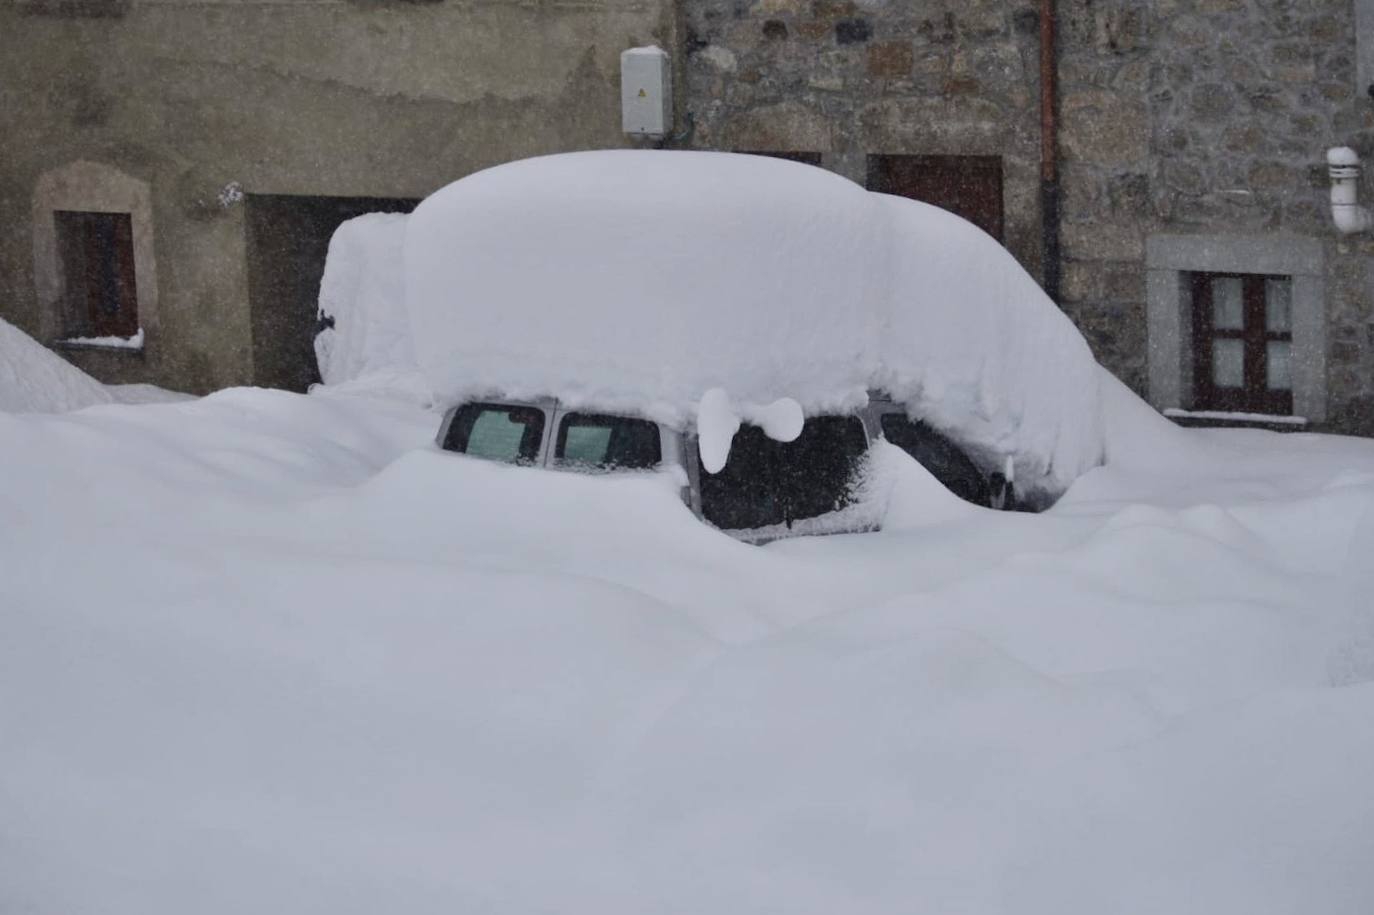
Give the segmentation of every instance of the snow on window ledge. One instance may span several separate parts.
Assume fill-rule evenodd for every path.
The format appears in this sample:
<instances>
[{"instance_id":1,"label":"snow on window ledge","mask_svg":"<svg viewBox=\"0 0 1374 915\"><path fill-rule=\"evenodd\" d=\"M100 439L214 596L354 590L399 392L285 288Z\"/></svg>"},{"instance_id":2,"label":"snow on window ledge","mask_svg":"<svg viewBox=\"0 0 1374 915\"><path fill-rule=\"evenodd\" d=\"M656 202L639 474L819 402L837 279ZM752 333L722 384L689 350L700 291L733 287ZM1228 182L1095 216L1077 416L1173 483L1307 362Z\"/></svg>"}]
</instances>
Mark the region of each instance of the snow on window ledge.
<instances>
[{"instance_id":1,"label":"snow on window ledge","mask_svg":"<svg viewBox=\"0 0 1374 915\"><path fill-rule=\"evenodd\" d=\"M139 328L135 334L129 337L110 336L92 337L72 337L60 339L58 343L65 346L135 350L143 350L145 340L143 328Z\"/></svg>"},{"instance_id":2,"label":"snow on window ledge","mask_svg":"<svg viewBox=\"0 0 1374 915\"><path fill-rule=\"evenodd\" d=\"M1173 418L1235 422L1261 423L1300 426L1306 426L1309 422L1306 417L1298 416L1240 412L1216 411L1193 411L1176 408L1166 408L1163 412L1166 417Z\"/></svg>"}]
</instances>

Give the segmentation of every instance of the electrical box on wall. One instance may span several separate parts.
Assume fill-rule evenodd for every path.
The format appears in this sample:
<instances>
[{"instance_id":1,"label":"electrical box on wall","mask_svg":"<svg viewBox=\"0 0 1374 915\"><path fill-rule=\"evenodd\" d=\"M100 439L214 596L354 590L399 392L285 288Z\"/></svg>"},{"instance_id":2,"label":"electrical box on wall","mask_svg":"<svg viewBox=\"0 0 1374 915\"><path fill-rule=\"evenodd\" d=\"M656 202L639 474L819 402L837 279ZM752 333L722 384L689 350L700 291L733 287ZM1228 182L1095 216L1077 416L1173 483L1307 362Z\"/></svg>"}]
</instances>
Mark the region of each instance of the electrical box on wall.
<instances>
[{"instance_id":1,"label":"electrical box on wall","mask_svg":"<svg viewBox=\"0 0 1374 915\"><path fill-rule=\"evenodd\" d=\"M622 129L625 134L634 136L661 137L668 133L672 124L672 94L669 54L655 46L629 49L621 53L621 67Z\"/></svg>"}]
</instances>

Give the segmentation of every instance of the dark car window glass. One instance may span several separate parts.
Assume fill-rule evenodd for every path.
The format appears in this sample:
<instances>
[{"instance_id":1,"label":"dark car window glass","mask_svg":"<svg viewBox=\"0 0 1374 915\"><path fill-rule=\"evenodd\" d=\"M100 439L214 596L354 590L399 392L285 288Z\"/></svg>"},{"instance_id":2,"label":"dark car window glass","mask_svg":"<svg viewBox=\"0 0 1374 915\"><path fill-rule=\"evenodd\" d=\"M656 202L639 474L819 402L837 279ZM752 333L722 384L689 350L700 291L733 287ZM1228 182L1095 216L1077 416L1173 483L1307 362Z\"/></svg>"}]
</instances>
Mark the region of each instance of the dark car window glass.
<instances>
[{"instance_id":1,"label":"dark car window glass","mask_svg":"<svg viewBox=\"0 0 1374 915\"><path fill-rule=\"evenodd\" d=\"M700 473L700 486L703 517L718 527L729 530L755 529L825 515L851 503L856 472L868 446L861 421L856 417L831 416L808 418L798 439L788 444L769 439L758 426L742 425L734 438L727 464L719 474Z\"/></svg>"},{"instance_id":2,"label":"dark car window glass","mask_svg":"<svg viewBox=\"0 0 1374 915\"><path fill-rule=\"evenodd\" d=\"M903 414L887 413L881 416L881 428L886 439L911 455L951 492L968 501L987 506L989 499L987 481L979 469L963 451L949 439L925 424L911 420Z\"/></svg>"},{"instance_id":3,"label":"dark car window glass","mask_svg":"<svg viewBox=\"0 0 1374 915\"><path fill-rule=\"evenodd\" d=\"M555 456L560 461L592 467L630 469L652 468L661 462L661 446L659 429L656 423L636 418L594 414L570 413L564 417L559 427Z\"/></svg>"},{"instance_id":4,"label":"dark car window glass","mask_svg":"<svg viewBox=\"0 0 1374 915\"><path fill-rule=\"evenodd\" d=\"M544 424L544 412L538 408L495 404L471 403L460 407L454 416L443 444L444 449L482 458L512 463L532 463L538 460Z\"/></svg>"}]
</instances>

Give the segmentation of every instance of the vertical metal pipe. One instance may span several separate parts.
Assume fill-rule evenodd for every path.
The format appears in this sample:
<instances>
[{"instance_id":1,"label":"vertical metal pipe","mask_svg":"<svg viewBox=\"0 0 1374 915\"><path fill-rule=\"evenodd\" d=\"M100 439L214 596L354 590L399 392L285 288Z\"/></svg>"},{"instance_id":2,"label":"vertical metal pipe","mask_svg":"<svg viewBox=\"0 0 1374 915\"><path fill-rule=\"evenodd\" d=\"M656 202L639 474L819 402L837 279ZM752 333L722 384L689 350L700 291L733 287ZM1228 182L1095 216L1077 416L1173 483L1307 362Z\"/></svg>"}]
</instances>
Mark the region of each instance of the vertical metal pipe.
<instances>
[{"instance_id":1,"label":"vertical metal pipe","mask_svg":"<svg viewBox=\"0 0 1374 915\"><path fill-rule=\"evenodd\" d=\"M1052 300L1059 302L1061 279L1060 220L1060 197L1057 140L1057 82L1056 5L1054 0L1041 0L1040 7L1041 202L1042 212L1042 260L1043 288Z\"/></svg>"}]
</instances>

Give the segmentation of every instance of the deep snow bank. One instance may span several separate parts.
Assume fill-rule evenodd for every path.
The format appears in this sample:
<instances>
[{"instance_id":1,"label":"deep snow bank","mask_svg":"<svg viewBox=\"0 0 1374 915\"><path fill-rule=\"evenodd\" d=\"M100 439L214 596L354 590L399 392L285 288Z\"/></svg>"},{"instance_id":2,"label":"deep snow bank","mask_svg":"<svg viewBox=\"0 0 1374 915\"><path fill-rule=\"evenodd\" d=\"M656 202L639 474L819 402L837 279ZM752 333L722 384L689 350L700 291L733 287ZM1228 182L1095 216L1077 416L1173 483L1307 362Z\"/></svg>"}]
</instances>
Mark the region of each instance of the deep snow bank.
<instances>
[{"instance_id":1,"label":"deep snow bank","mask_svg":"<svg viewBox=\"0 0 1374 915\"><path fill-rule=\"evenodd\" d=\"M1334 437L1178 429L1178 440L1206 443L1192 463L1143 453L1089 473L1053 513L983 512L944 493L900 450L882 447L917 489L895 493L884 532L745 546L692 519L667 476L555 474L437 452L431 413L385 400L237 388L181 405L103 407L60 416L0 415L0 913L129 915L284 913L708 913L1058 915L1067 912L1368 915L1374 908L1374 728L1374 577L1374 442Z\"/></svg>"},{"instance_id":2,"label":"deep snow bank","mask_svg":"<svg viewBox=\"0 0 1374 915\"><path fill-rule=\"evenodd\" d=\"M1016 455L1019 488L1058 491L1101 461L1105 449L1100 369L1080 333L1005 249L971 223L940 208L899 197L872 195L890 219L892 291L884 325L878 333L881 367L878 383L913 412L963 441L985 449L984 459L1000 455Z\"/></svg>"},{"instance_id":3,"label":"deep snow bank","mask_svg":"<svg viewBox=\"0 0 1374 915\"><path fill-rule=\"evenodd\" d=\"M431 195L409 218L404 246L406 296L419 364L441 399L497 392L513 397L555 395L567 401L641 412L671 422L688 424L704 391L721 386L736 400L766 403L783 396L798 399L810 414L862 405L869 387L894 386L916 414L953 433L993 463L998 455L1015 455L1020 488L1058 492L1103 455L1096 365L1081 337L1011 257L990 237L936 208L874 194L822 169L762 157L700 152L602 151L520 161L471 175Z\"/></svg>"},{"instance_id":4,"label":"deep snow bank","mask_svg":"<svg viewBox=\"0 0 1374 915\"><path fill-rule=\"evenodd\" d=\"M45 347L19 329L0 319L0 412L64 412L97 404L111 403L114 398L102 384Z\"/></svg>"}]
</instances>

